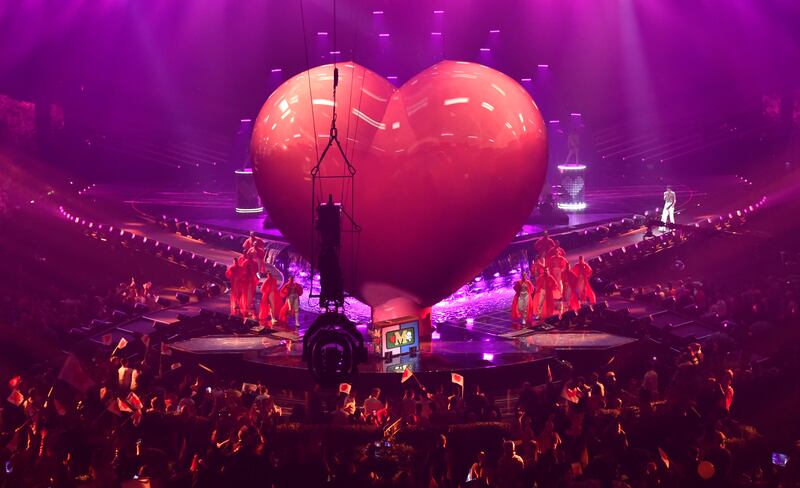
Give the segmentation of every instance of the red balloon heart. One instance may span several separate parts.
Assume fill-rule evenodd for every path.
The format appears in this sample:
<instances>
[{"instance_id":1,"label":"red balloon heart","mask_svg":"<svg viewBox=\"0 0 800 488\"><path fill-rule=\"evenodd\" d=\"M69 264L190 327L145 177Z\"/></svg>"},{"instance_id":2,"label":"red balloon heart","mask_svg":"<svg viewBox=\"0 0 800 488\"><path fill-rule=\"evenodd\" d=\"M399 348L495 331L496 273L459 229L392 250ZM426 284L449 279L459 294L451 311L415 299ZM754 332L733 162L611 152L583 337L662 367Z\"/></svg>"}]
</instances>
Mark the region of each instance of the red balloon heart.
<instances>
[{"instance_id":1,"label":"red balloon heart","mask_svg":"<svg viewBox=\"0 0 800 488\"><path fill-rule=\"evenodd\" d=\"M316 191L317 200L326 200L329 194L342 203L363 229L354 246L352 234L343 233L341 261L347 290L373 308L373 319L377 320L419 313L467 283L500 253L524 223L536 203L545 176L547 156L546 130L537 106L523 87L502 73L476 63L443 61L421 72L397 90L381 76L354 63L339 63L339 84L337 92L338 136L357 172L354 181L354 203L345 180L323 179ZM265 102L256 121L251 144L257 188L273 222L294 247L308 259L311 253L311 171L328 141L333 105L332 93L333 65L324 65L299 74L281 85ZM345 168L340 154L332 147L321 166L322 176L342 175Z\"/></svg>"}]
</instances>

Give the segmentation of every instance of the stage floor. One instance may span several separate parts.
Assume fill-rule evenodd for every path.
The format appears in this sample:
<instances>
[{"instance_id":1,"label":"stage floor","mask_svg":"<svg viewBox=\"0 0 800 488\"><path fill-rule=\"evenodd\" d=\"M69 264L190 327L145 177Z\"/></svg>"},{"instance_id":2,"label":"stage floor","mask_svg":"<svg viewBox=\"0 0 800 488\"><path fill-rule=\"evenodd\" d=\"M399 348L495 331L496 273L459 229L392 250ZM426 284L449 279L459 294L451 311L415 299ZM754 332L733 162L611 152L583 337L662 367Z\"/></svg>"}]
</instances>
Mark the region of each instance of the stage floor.
<instances>
[{"instance_id":1,"label":"stage floor","mask_svg":"<svg viewBox=\"0 0 800 488\"><path fill-rule=\"evenodd\" d=\"M360 364L354 383L362 387L399 388L401 374L408 368L423 382L448 382L450 373L456 371L465 375L467 381L497 388L517 387L522 378L526 378L536 382L544 382L548 371L559 372L563 365L558 356L561 351L600 351L605 359L619 354L620 348L635 345L637 339L597 331L564 331L532 332L529 336L513 339L505 339L487 336L475 331L469 331L444 324L437 327L439 338L421 344L420 350L413 356L395 356L390 361L371 353L366 363ZM295 332L270 332L257 336L205 336L172 343L173 359L187 364L200 363L216 371L246 371L249 378L295 387L312 381L306 365L302 358L302 343Z\"/></svg>"},{"instance_id":2,"label":"stage floor","mask_svg":"<svg viewBox=\"0 0 800 488\"><path fill-rule=\"evenodd\" d=\"M484 381L496 381L508 367L520 374L541 375L560 352L589 351L610 351L637 343L637 339L590 330L577 332L530 330L512 322L509 314L514 276L508 275L466 286L433 307L432 317L439 338L423 345L415 357L397 357L388 363L379 357L373 357L359 369L365 375L393 377L409 367L416 373L442 376L452 371L470 371L475 378L485 374ZM91 191L91 204L80 208L96 221L133 232L223 263L230 263L238 253L171 232L155 224L153 217L162 213L214 228L245 232L252 229L269 238L281 240L280 232L267 226L262 229L262 217L241 218L232 213L232 195L156 190L141 190L99 186ZM278 375L285 381L308 381L309 375L302 360L301 337L316 317L316 304L302 299L299 331L266 331L259 335L199 337L171 344L177 354L211 363L220 368L243 363L271 377ZM679 197L679 222L688 224L738 208L736 199L752 199L745 183L733 176L699 179L677 186ZM591 213L574 214L569 228L603 224L649 210L651 214L661 203L661 184L589 193ZM579 254L588 259L643 239L643 229L570 250L567 258L574 262ZM627 308L633 317L644 317L657 311L635 302L613 298L608 300L611 309ZM369 322L370 312L368 306L350 299L347 306L349 317L359 324ZM202 302L201 307L225 314L229 313L229 299L224 295ZM515 240L535 239L542 228L529 222ZM128 328L145 329L158 318L154 317L141 323L127 324ZM170 314L165 312L162 323L171 320ZM124 333L126 324L122 324L117 332Z\"/></svg>"}]
</instances>

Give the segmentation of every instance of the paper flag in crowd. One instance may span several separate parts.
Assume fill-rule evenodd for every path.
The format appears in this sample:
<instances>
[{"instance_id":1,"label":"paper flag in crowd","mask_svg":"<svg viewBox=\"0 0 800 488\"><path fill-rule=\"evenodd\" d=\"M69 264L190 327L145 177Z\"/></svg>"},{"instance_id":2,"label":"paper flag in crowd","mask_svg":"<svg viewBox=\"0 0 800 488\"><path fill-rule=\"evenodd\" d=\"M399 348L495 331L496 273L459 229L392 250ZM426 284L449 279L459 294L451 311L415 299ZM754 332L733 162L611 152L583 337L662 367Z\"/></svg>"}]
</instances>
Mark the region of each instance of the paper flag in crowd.
<instances>
[{"instance_id":1,"label":"paper flag in crowd","mask_svg":"<svg viewBox=\"0 0 800 488\"><path fill-rule=\"evenodd\" d=\"M17 390L16 389L11 392L11 393L7 399L8 402L11 403L16 406L20 406L24 401L25 399L23 395Z\"/></svg>"},{"instance_id":2,"label":"paper flag in crowd","mask_svg":"<svg viewBox=\"0 0 800 488\"><path fill-rule=\"evenodd\" d=\"M549 364L547 366L547 370L546 377L547 383L552 383L553 381L553 376L552 371Z\"/></svg>"},{"instance_id":3,"label":"paper flag in crowd","mask_svg":"<svg viewBox=\"0 0 800 488\"><path fill-rule=\"evenodd\" d=\"M408 380L413 376L413 373L410 368L406 367L407 368L403 371L401 379L401 383L405 383Z\"/></svg>"},{"instance_id":4,"label":"paper flag in crowd","mask_svg":"<svg viewBox=\"0 0 800 488\"><path fill-rule=\"evenodd\" d=\"M103 335L101 339L103 345L108 346L112 345L113 339L113 335L110 333Z\"/></svg>"},{"instance_id":5,"label":"paper flag in crowd","mask_svg":"<svg viewBox=\"0 0 800 488\"><path fill-rule=\"evenodd\" d=\"M170 368L174 371L175 370L179 369L181 367L181 363L179 362L174 362L176 363L172 363Z\"/></svg>"},{"instance_id":6,"label":"paper flag in crowd","mask_svg":"<svg viewBox=\"0 0 800 488\"><path fill-rule=\"evenodd\" d=\"M350 394L352 386L350 384L346 383L341 383L339 386L339 392L348 395Z\"/></svg>"},{"instance_id":7,"label":"paper flag in crowd","mask_svg":"<svg viewBox=\"0 0 800 488\"><path fill-rule=\"evenodd\" d=\"M172 351L168 344L162 342L160 351L162 355L167 355L167 356L171 355Z\"/></svg>"},{"instance_id":8,"label":"paper flag in crowd","mask_svg":"<svg viewBox=\"0 0 800 488\"><path fill-rule=\"evenodd\" d=\"M121 399L117 397L117 407L118 411L122 412L133 413L133 409L125 402Z\"/></svg>"},{"instance_id":9,"label":"paper flag in crowd","mask_svg":"<svg viewBox=\"0 0 800 488\"><path fill-rule=\"evenodd\" d=\"M575 404L579 403L579 399L577 391L577 388L569 388L565 387L562 391L561 396L568 401Z\"/></svg>"},{"instance_id":10,"label":"paper flag in crowd","mask_svg":"<svg viewBox=\"0 0 800 488\"><path fill-rule=\"evenodd\" d=\"M452 383L457 384L463 388L464 386L464 379L462 375L455 373L451 373L451 379Z\"/></svg>"},{"instance_id":11,"label":"paper flag in crowd","mask_svg":"<svg viewBox=\"0 0 800 488\"><path fill-rule=\"evenodd\" d=\"M106 395L108 391L107 387L101 387L99 391L99 397L102 401Z\"/></svg>"},{"instance_id":12,"label":"paper flag in crowd","mask_svg":"<svg viewBox=\"0 0 800 488\"><path fill-rule=\"evenodd\" d=\"M132 417L132 421L133 425L138 427L141 422L143 415L141 410L138 410L133 413Z\"/></svg>"},{"instance_id":13,"label":"paper flag in crowd","mask_svg":"<svg viewBox=\"0 0 800 488\"><path fill-rule=\"evenodd\" d=\"M258 386L255 384L244 382L243 382L241 388L242 392L255 392L258 390Z\"/></svg>"},{"instance_id":14,"label":"paper flag in crowd","mask_svg":"<svg viewBox=\"0 0 800 488\"><path fill-rule=\"evenodd\" d=\"M22 380L21 381L21 376L17 375L18 376L15 376L9 380L9 388L13 390L19 388L20 385Z\"/></svg>"},{"instance_id":15,"label":"paper flag in crowd","mask_svg":"<svg viewBox=\"0 0 800 488\"><path fill-rule=\"evenodd\" d=\"M660 447L659 446L658 450L660 458L664 464L667 469L671 468L670 467L670 460L665 451Z\"/></svg>"},{"instance_id":16,"label":"paper flag in crowd","mask_svg":"<svg viewBox=\"0 0 800 488\"><path fill-rule=\"evenodd\" d=\"M123 349L127 346L128 342L124 337L122 339L121 337L116 347L118 349Z\"/></svg>"},{"instance_id":17,"label":"paper flag in crowd","mask_svg":"<svg viewBox=\"0 0 800 488\"><path fill-rule=\"evenodd\" d=\"M78 359L73 354L67 355L67 357L57 378L67 383L84 394L96 383L84 372Z\"/></svg>"},{"instance_id":18,"label":"paper flag in crowd","mask_svg":"<svg viewBox=\"0 0 800 488\"><path fill-rule=\"evenodd\" d=\"M115 401L111 401L107 404L106 409L113 414L117 416L121 416L121 412L119 406L119 401L117 400L113 400Z\"/></svg>"},{"instance_id":19,"label":"paper flag in crowd","mask_svg":"<svg viewBox=\"0 0 800 488\"><path fill-rule=\"evenodd\" d=\"M144 406L142 402L138 396L134 392L130 392L127 397L126 400L128 404L132 407L137 410L141 410Z\"/></svg>"}]
</instances>

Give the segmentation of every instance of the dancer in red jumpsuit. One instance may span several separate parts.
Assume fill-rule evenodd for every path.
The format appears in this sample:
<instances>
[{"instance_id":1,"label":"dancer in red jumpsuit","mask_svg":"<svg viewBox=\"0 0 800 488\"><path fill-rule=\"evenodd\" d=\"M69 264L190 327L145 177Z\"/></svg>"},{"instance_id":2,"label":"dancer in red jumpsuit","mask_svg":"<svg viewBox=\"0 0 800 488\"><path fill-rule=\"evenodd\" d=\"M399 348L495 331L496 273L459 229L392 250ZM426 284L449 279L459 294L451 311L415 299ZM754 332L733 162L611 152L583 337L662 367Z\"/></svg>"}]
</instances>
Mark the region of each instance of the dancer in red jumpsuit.
<instances>
[{"instance_id":1,"label":"dancer in red jumpsuit","mask_svg":"<svg viewBox=\"0 0 800 488\"><path fill-rule=\"evenodd\" d=\"M558 284L547 268L544 273L536 279L536 292L534 296L534 305L535 313L539 319L545 319L555 314L555 294L558 289Z\"/></svg>"},{"instance_id":2,"label":"dancer in red jumpsuit","mask_svg":"<svg viewBox=\"0 0 800 488\"><path fill-rule=\"evenodd\" d=\"M568 262L563 255L560 254L558 250L562 248L553 248L550 252L546 261L548 270L557 283L557 291L555 297L556 299L560 299L563 295L562 274L565 269L569 266Z\"/></svg>"},{"instance_id":3,"label":"dancer in red jumpsuit","mask_svg":"<svg viewBox=\"0 0 800 488\"><path fill-rule=\"evenodd\" d=\"M523 271L520 279L514 285L515 294L512 301L511 313L513 322L520 319L523 327L532 321L533 313L533 301L534 287L532 282L528 279L527 274Z\"/></svg>"},{"instance_id":4,"label":"dancer in red jumpsuit","mask_svg":"<svg viewBox=\"0 0 800 488\"><path fill-rule=\"evenodd\" d=\"M259 310L259 321L266 321L269 316L273 325L278 319L278 294L279 292L276 278L270 273L266 271L266 277L261 287L261 298Z\"/></svg>"},{"instance_id":5,"label":"dancer in red jumpsuit","mask_svg":"<svg viewBox=\"0 0 800 488\"><path fill-rule=\"evenodd\" d=\"M258 283L258 266L251 254L239 257L239 264L242 268L241 286L242 290L240 296L240 307L243 317L249 317L254 315L254 302L255 294Z\"/></svg>"},{"instance_id":6,"label":"dancer in red jumpsuit","mask_svg":"<svg viewBox=\"0 0 800 488\"><path fill-rule=\"evenodd\" d=\"M290 276L285 284L281 288L280 295L284 302L280 312L280 317L281 321L288 322L289 317L294 316L295 320L295 325L299 330L299 297L303 295L303 290L302 286L295 282L293 276Z\"/></svg>"},{"instance_id":7,"label":"dancer in red jumpsuit","mask_svg":"<svg viewBox=\"0 0 800 488\"><path fill-rule=\"evenodd\" d=\"M250 251L254 253L253 259L254 258L259 267L258 269L260 273L264 274L266 270L265 263L266 249L265 242L254 234L251 230L249 237L243 242L243 251L246 256Z\"/></svg>"},{"instance_id":8,"label":"dancer in red jumpsuit","mask_svg":"<svg viewBox=\"0 0 800 488\"><path fill-rule=\"evenodd\" d=\"M557 246L557 244L554 240L550 238L548 233L549 232L545 231L542 237L537 240L534 245L534 248L537 254L537 257L543 257L553 248Z\"/></svg>"},{"instance_id":9,"label":"dancer in red jumpsuit","mask_svg":"<svg viewBox=\"0 0 800 488\"><path fill-rule=\"evenodd\" d=\"M587 301L591 304L596 304L596 296L590 284L589 278L590 278L593 272L591 267L585 261L583 256L579 256L579 261L572 269L577 277L577 284L576 286L578 298L581 303Z\"/></svg>"},{"instance_id":10,"label":"dancer in red jumpsuit","mask_svg":"<svg viewBox=\"0 0 800 488\"><path fill-rule=\"evenodd\" d=\"M578 278L573 269L568 266L561 273L564 299L568 304L569 310L578 311L580 307L580 303L577 290Z\"/></svg>"},{"instance_id":11,"label":"dancer in red jumpsuit","mask_svg":"<svg viewBox=\"0 0 800 488\"><path fill-rule=\"evenodd\" d=\"M530 266L531 278L534 280L543 274L546 267L546 262L544 257L540 257L542 258L538 258L531 262Z\"/></svg>"},{"instance_id":12,"label":"dancer in red jumpsuit","mask_svg":"<svg viewBox=\"0 0 800 488\"><path fill-rule=\"evenodd\" d=\"M231 315L239 315L240 310L242 287L242 277L244 273L244 269L240 266L238 258L234 258L232 263L227 269L225 274L230 284L230 297Z\"/></svg>"}]
</instances>

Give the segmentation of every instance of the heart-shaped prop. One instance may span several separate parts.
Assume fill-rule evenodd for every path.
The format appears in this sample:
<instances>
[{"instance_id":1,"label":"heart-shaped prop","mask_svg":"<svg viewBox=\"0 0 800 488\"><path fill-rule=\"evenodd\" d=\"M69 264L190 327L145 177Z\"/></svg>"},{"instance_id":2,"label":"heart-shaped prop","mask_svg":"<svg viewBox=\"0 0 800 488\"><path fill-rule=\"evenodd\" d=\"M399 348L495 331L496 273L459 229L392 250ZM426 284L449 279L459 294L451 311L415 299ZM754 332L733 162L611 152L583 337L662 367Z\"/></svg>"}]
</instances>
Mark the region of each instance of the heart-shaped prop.
<instances>
[{"instance_id":1,"label":"heart-shaped prop","mask_svg":"<svg viewBox=\"0 0 800 488\"><path fill-rule=\"evenodd\" d=\"M338 136L356 171L352 203L348 180L323 179L316 191L317 200L326 200L329 194L344 205L363 229L360 235L343 233L341 259L346 289L373 308L374 321L420 313L473 278L500 253L523 224L536 203L546 172L547 148L545 127L537 106L523 87L502 73L475 63L443 61L422 72L397 89L381 76L354 63L341 63L337 96ZM328 140L333 110L332 89L333 65L324 65L295 76L276 89L262 107L255 124L252 143L256 184L272 221L295 248L308 259L311 253L311 172ZM321 165L322 176L344 175L344 162L333 147Z\"/></svg>"}]
</instances>

